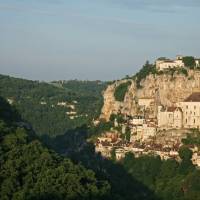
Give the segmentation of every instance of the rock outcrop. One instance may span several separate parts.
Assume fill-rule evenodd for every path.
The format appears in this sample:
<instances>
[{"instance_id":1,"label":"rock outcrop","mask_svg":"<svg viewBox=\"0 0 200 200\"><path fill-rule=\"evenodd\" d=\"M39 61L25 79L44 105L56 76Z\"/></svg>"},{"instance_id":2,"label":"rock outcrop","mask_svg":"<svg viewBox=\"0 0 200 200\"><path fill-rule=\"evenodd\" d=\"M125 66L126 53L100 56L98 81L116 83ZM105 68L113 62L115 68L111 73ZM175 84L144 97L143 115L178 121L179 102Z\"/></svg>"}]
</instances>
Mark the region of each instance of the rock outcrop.
<instances>
[{"instance_id":1,"label":"rock outcrop","mask_svg":"<svg viewBox=\"0 0 200 200\"><path fill-rule=\"evenodd\" d=\"M108 121L112 113L116 114L121 113L125 115L131 115L129 116L137 115L139 111L138 103L138 99L143 98L151 98L155 100L154 109L154 115L158 105L169 106L174 106L178 102L182 101L192 93L200 90L200 71L190 70L188 72L188 76L181 74L176 73L172 75L173 74L166 73L154 75L150 74L140 82L141 88L138 89L134 80L131 80L131 84L128 89L123 102L116 101L114 96L114 92L117 86L122 83L130 80L131 79L120 80L122 81L117 81L107 87L103 94L104 98L104 103L101 114L100 118L102 118Z\"/></svg>"}]
</instances>

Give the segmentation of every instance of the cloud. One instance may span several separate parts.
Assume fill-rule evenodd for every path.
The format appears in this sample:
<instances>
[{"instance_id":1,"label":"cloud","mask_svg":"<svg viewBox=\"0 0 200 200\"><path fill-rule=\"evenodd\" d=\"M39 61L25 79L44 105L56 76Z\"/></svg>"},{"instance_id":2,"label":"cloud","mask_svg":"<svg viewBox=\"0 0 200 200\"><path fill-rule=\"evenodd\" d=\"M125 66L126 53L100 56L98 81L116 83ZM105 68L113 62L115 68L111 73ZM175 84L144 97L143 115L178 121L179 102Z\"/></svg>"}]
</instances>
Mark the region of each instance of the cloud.
<instances>
[{"instance_id":1,"label":"cloud","mask_svg":"<svg viewBox=\"0 0 200 200\"><path fill-rule=\"evenodd\" d=\"M53 16L55 15L55 13L42 9L35 8L30 6L30 7L21 6L13 5L0 5L0 11L7 12L16 13L20 12L18 13L22 12L27 13L40 14L44 15Z\"/></svg>"},{"instance_id":2,"label":"cloud","mask_svg":"<svg viewBox=\"0 0 200 200\"><path fill-rule=\"evenodd\" d=\"M170 11L168 12L175 10L183 9L191 7L195 8L196 7L200 7L200 1L198 0L105 0L103 1L111 4L125 7L131 9L138 9L156 11Z\"/></svg>"},{"instance_id":3,"label":"cloud","mask_svg":"<svg viewBox=\"0 0 200 200\"><path fill-rule=\"evenodd\" d=\"M37 0L35 1L31 1L31 0L27 2L26 1L10 0L6 0L8 1L0 1L0 11L4 12L17 13L30 13L46 15L54 15L57 13L53 12L53 9L49 10L50 6L52 7L59 6L64 3L63 2L62 0L45 0L41 1L41 2Z\"/></svg>"}]
</instances>

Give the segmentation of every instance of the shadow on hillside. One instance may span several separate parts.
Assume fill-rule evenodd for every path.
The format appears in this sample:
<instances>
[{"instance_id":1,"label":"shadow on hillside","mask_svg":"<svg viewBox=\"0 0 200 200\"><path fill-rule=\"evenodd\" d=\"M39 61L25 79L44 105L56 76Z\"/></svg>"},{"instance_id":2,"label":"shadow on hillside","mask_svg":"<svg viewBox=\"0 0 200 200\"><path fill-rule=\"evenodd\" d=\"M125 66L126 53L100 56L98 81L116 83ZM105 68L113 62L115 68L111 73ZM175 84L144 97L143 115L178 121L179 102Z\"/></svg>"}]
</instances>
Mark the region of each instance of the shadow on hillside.
<instances>
[{"instance_id":1,"label":"shadow on hillside","mask_svg":"<svg viewBox=\"0 0 200 200\"><path fill-rule=\"evenodd\" d=\"M120 163L113 162L113 161L102 158L100 154L95 153L94 145L86 142L86 141L89 136L87 127L83 126L75 129L76 130L69 130L65 135L59 136L55 138L50 138L47 136L42 137L43 142L45 142L49 147L54 149L55 151L72 159L76 163L80 163L86 167L86 168L91 169L96 173L98 180L108 180L111 185L111 197L107 199L114 200L155 200L159 199L155 195L153 191L152 191L143 184L132 177L128 173Z\"/></svg>"},{"instance_id":2,"label":"shadow on hillside","mask_svg":"<svg viewBox=\"0 0 200 200\"><path fill-rule=\"evenodd\" d=\"M11 106L4 98L0 96L0 119L5 119L3 120L9 123L15 122L17 121L21 121L21 117L20 115L14 107L11 107Z\"/></svg>"}]
</instances>

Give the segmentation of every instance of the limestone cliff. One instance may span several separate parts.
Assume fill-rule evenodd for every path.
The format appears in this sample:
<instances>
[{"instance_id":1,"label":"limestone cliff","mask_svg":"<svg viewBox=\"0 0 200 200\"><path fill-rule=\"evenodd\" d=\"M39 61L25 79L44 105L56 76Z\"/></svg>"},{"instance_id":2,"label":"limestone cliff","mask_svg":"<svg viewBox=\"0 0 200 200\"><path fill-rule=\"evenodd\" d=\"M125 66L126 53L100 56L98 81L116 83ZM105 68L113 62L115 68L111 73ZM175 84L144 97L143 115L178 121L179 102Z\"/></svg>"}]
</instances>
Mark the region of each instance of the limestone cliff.
<instances>
[{"instance_id":1,"label":"limestone cliff","mask_svg":"<svg viewBox=\"0 0 200 200\"><path fill-rule=\"evenodd\" d=\"M104 97L104 104L100 118L104 119L109 120L111 113L120 113L132 116L138 114L139 111L138 106L138 99L143 98L152 98L155 102L152 115L156 113L157 105L169 106L173 106L178 102L183 101L187 97L194 91L200 91L200 71L188 70L188 76L182 74L174 73L173 75L168 73L164 73L159 75L157 74L154 75L150 74L144 79L140 83L142 87L139 90L136 86L136 82L133 80L131 80L132 84L130 85L126 94L123 102L116 101L114 96L114 92L117 86L122 83L128 81L128 79L114 82L114 83L108 86L103 95Z\"/></svg>"}]
</instances>

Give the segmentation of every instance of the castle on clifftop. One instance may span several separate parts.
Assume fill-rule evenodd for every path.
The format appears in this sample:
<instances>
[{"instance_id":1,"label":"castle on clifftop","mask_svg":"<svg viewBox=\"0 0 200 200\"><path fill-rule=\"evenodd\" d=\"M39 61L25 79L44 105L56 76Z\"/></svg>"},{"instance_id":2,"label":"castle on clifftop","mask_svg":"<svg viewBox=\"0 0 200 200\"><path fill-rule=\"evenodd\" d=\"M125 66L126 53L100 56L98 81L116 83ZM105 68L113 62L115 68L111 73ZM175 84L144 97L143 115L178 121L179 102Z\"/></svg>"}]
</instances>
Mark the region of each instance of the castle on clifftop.
<instances>
[{"instance_id":1,"label":"castle on clifftop","mask_svg":"<svg viewBox=\"0 0 200 200\"><path fill-rule=\"evenodd\" d=\"M155 63L156 65L156 69L159 71L166 70L164 69L177 68L181 68L185 67L185 65L183 61L183 58L185 57L178 55L175 60L173 60L163 57L157 59ZM195 59L195 63L196 67L200 67L200 59L196 59L195 57L194 61Z\"/></svg>"}]
</instances>

